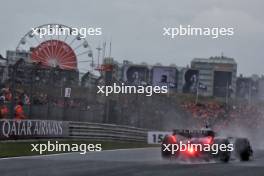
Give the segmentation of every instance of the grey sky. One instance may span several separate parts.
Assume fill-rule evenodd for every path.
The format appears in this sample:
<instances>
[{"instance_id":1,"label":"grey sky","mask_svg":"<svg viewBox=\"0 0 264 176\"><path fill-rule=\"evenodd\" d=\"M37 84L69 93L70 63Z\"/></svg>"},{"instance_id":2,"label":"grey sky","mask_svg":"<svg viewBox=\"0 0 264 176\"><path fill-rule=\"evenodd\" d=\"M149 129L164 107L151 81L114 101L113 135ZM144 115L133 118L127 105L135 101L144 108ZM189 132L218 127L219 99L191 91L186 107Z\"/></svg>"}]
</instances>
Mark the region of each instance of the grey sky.
<instances>
[{"instance_id":1,"label":"grey sky","mask_svg":"<svg viewBox=\"0 0 264 176\"><path fill-rule=\"evenodd\" d=\"M245 75L250 75L254 73L260 74L264 74L263 64L264 64L263 50L264 36L264 1L260 0L186 0L182 1L178 0L107 0L44 0L40 1L34 0L10 0L6 1L1 1L0 12L1 33L0 34L0 53L5 56L5 51L14 49L21 37L33 27L43 24L50 23L59 23L68 25L72 27L103 27L103 36L97 37L89 37L88 40L94 49L105 40L109 42L112 38L112 56L119 61L125 59L130 60L136 63L146 62L152 64L159 62L165 65L173 63L179 66L185 66L190 63L191 59L195 57L207 57L219 55L223 52L225 56L231 57L235 58L238 63L238 73L242 73ZM219 39L213 39L206 37L183 37L172 40L162 36L162 27L167 26L176 27L180 24L185 25L191 25L201 27L234 27L235 35L231 38L223 37Z\"/></svg>"}]
</instances>

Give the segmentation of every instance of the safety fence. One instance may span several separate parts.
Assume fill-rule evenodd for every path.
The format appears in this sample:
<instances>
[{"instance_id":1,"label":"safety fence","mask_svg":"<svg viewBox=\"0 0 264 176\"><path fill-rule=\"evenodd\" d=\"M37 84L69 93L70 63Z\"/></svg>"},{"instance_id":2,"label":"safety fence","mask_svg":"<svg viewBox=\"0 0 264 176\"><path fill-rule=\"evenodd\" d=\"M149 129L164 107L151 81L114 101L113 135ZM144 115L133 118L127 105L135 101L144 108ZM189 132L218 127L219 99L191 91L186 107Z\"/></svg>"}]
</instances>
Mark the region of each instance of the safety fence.
<instances>
[{"instance_id":1,"label":"safety fence","mask_svg":"<svg viewBox=\"0 0 264 176\"><path fill-rule=\"evenodd\" d=\"M82 122L61 121L47 120L13 120L8 119L4 120L0 120L0 140L19 139L28 139L51 138L59 138L82 139L100 140L107 141L118 141L141 142L147 142L147 130L145 129L119 125Z\"/></svg>"}]
</instances>

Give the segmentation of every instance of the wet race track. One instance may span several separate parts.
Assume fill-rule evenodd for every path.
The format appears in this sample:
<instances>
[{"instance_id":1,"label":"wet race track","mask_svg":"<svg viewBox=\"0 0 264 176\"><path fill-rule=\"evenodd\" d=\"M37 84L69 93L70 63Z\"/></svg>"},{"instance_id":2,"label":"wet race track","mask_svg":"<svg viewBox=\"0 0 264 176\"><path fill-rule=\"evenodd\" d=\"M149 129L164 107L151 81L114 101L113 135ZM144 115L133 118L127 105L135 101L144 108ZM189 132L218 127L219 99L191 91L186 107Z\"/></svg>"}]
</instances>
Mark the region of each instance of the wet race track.
<instances>
[{"instance_id":1,"label":"wet race track","mask_svg":"<svg viewBox=\"0 0 264 176\"><path fill-rule=\"evenodd\" d=\"M254 160L247 162L242 162L235 160L228 162L230 163L206 162L194 162L196 163L164 160L160 157L160 148L145 148L143 149L129 149L113 150L89 153L84 155L77 153L60 154L56 155L42 156L26 157L14 158L0 159L0 175L3 176L80 176L126 176L130 175L139 176L143 175L154 176L167 176L165 175L190 176L194 175L197 176L226 176L224 175L233 176L264 176L264 151L260 150L254 152Z\"/></svg>"}]
</instances>

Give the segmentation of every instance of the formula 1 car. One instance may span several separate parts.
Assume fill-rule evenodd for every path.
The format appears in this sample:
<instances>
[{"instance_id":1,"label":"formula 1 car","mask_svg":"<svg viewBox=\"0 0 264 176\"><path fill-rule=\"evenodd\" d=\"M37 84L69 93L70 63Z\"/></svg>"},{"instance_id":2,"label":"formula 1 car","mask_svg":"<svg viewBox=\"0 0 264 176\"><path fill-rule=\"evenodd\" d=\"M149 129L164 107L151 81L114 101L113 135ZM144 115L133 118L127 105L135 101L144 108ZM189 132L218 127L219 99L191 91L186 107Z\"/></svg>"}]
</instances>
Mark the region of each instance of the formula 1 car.
<instances>
[{"instance_id":1,"label":"formula 1 car","mask_svg":"<svg viewBox=\"0 0 264 176\"><path fill-rule=\"evenodd\" d=\"M217 160L223 162L228 162L231 158L238 158L242 161L248 161L253 155L253 151L249 141L247 138L230 138L232 137L225 138L221 137L217 137L214 131L208 128L207 129L195 130L183 130L177 129L172 131L174 132L170 135L166 135L163 140L161 147L161 154L163 158L176 158L192 160L205 160L203 161Z\"/></svg>"}]
</instances>

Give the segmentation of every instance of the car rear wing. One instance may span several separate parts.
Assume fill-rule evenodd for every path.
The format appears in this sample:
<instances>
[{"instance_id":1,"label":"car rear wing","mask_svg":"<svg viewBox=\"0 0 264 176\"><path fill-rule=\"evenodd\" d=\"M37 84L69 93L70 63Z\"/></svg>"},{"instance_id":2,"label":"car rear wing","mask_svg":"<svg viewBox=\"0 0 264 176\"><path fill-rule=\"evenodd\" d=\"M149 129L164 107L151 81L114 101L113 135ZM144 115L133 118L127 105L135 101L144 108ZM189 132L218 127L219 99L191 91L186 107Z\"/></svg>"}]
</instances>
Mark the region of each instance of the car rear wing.
<instances>
[{"instance_id":1,"label":"car rear wing","mask_svg":"<svg viewBox=\"0 0 264 176\"><path fill-rule=\"evenodd\" d=\"M215 136L215 132L214 131L210 129L198 130L197 130L181 129L174 129L173 131L173 135L180 135L188 138L197 137L203 137L210 136L214 137Z\"/></svg>"}]
</instances>

